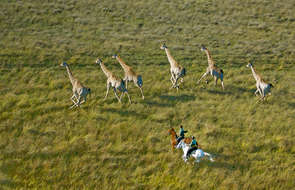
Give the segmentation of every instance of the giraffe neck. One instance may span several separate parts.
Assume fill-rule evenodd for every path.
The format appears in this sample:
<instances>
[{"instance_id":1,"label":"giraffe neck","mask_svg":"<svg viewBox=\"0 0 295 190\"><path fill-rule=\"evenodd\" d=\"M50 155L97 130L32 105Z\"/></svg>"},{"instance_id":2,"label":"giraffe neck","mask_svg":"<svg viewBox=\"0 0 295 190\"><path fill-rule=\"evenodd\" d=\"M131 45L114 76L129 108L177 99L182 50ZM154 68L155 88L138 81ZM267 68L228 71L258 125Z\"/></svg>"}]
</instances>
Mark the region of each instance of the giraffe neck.
<instances>
[{"instance_id":1,"label":"giraffe neck","mask_svg":"<svg viewBox=\"0 0 295 190\"><path fill-rule=\"evenodd\" d=\"M169 48L165 48L165 51L167 55L167 57L171 67L177 67L178 65L174 58L172 56L169 50L167 49Z\"/></svg>"},{"instance_id":2,"label":"giraffe neck","mask_svg":"<svg viewBox=\"0 0 295 190\"><path fill-rule=\"evenodd\" d=\"M210 66L214 65L214 62L209 51L210 50L207 50L205 51L208 59L208 65Z\"/></svg>"},{"instance_id":3,"label":"giraffe neck","mask_svg":"<svg viewBox=\"0 0 295 190\"><path fill-rule=\"evenodd\" d=\"M124 70L126 72L129 68L129 67L118 55L116 58L119 63Z\"/></svg>"},{"instance_id":4,"label":"giraffe neck","mask_svg":"<svg viewBox=\"0 0 295 190\"><path fill-rule=\"evenodd\" d=\"M255 78L256 82L259 78L254 69L253 66L250 66L253 76Z\"/></svg>"},{"instance_id":5,"label":"giraffe neck","mask_svg":"<svg viewBox=\"0 0 295 190\"><path fill-rule=\"evenodd\" d=\"M75 80L70 69L68 65L67 64L66 68L68 75L72 85L74 86L74 80Z\"/></svg>"},{"instance_id":6,"label":"giraffe neck","mask_svg":"<svg viewBox=\"0 0 295 190\"><path fill-rule=\"evenodd\" d=\"M110 77L111 76L111 72L107 69L103 63L100 63L101 68L104 73L107 77Z\"/></svg>"}]
</instances>

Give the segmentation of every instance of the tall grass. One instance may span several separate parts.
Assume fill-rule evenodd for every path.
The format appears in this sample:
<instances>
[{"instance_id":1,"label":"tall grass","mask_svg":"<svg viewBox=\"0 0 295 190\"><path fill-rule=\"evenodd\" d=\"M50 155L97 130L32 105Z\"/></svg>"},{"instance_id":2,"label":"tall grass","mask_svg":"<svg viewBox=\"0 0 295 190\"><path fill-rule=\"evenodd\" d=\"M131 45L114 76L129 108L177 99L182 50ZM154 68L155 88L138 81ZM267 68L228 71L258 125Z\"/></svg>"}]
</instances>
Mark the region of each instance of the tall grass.
<instances>
[{"instance_id":1,"label":"tall grass","mask_svg":"<svg viewBox=\"0 0 295 190\"><path fill-rule=\"evenodd\" d=\"M295 169L294 161L295 147L294 136L295 92L294 61L295 57L294 38L295 25L293 12L295 5L291 0L271 1L258 0L254 1L200 1L186 0L182 2L149 0L141 1L124 0L118 1L36 1L9 1L3 0L0 5L0 96L0 187L6 189L166 189L294 189ZM116 75L123 76L123 71L115 60L110 58L113 53L119 53L124 60L143 76L145 100L142 100L139 90L132 83L127 87L134 103L129 105L126 96L120 105L111 91L107 100L103 101L106 89L106 78L98 66L93 63L99 56ZM188 130L190 135L194 135L205 151L212 153L217 161L213 163L204 161L197 165L184 163L181 158L183 152L171 150L168 130L170 126L177 128L181 124ZM74 75L93 91L92 95L80 109L70 110L71 85L64 68L58 65L63 61L68 61ZM219 85L214 87L212 78L209 84L196 84L197 79L204 73L207 66L207 57L199 50L200 44L204 44L209 48L216 63L225 71L225 92ZM169 64L165 54L160 48L160 43L165 40L172 54L188 71L184 84L178 92L170 87ZM272 94L265 103L256 103L255 90L255 82L250 70L245 67L248 61L252 61L258 73L275 86Z\"/></svg>"}]
</instances>

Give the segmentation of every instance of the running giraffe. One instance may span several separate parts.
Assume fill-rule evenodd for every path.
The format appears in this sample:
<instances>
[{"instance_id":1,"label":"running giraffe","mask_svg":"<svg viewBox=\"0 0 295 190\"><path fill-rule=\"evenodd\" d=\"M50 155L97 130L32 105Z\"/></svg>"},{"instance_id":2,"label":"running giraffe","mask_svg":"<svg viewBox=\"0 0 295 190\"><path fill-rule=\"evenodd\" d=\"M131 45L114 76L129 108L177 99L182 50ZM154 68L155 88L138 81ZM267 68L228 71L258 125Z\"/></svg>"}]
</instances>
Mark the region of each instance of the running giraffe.
<instances>
[{"instance_id":1,"label":"running giraffe","mask_svg":"<svg viewBox=\"0 0 295 190\"><path fill-rule=\"evenodd\" d=\"M74 106L79 107L82 103L86 102L86 96L91 93L91 92L90 88L87 88L82 85L82 83L73 76L68 64L65 62L64 62L59 66L63 66L66 67L67 72L71 83L73 88L72 87L73 95L71 98L72 102L74 103L70 108L70 109L74 107ZM83 99L81 103L81 101L82 97ZM74 99L75 97L76 101Z\"/></svg>"},{"instance_id":2,"label":"running giraffe","mask_svg":"<svg viewBox=\"0 0 295 190\"><path fill-rule=\"evenodd\" d=\"M260 75L258 75L254 69L253 65L252 63L248 63L247 66L248 68L249 66L251 70L254 78L256 81L256 85L257 89L254 94L257 96L258 91L259 92L261 97L261 100L265 100L265 98L267 94L271 95L271 88L274 86L270 83L267 83L262 79Z\"/></svg>"},{"instance_id":3,"label":"running giraffe","mask_svg":"<svg viewBox=\"0 0 295 190\"><path fill-rule=\"evenodd\" d=\"M206 71L201 77L198 81L197 84L199 84L199 83L204 77L210 73L214 78L215 82L215 87L219 78L221 80L221 84L224 91L223 74L223 70L217 67L217 66L212 58L210 53L208 49L203 45L201 47L201 51L204 51L206 53L208 60L208 66Z\"/></svg>"},{"instance_id":4,"label":"running giraffe","mask_svg":"<svg viewBox=\"0 0 295 190\"><path fill-rule=\"evenodd\" d=\"M129 66L123 61L119 55L116 54L111 57L115 59L119 62L119 63L123 69L125 74L124 78L123 79L126 85L126 90L127 88L128 82L132 82L133 81L136 86L140 89L142 97L143 100L144 98L142 87L143 85L142 77L141 75L137 75L130 66Z\"/></svg>"},{"instance_id":5,"label":"running giraffe","mask_svg":"<svg viewBox=\"0 0 295 190\"><path fill-rule=\"evenodd\" d=\"M110 87L112 87L114 91L116 97L121 104L121 99L123 95L124 94L126 93L128 97L129 101L130 105L131 104L131 100L129 96L128 92L125 86L125 82L123 80L116 76L106 68L104 64L101 59L98 58L95 63L99 65L106 76L107 78L107 91L104 100L107 98L109 91ZM116 89L122 92L120 98L118 97Z\"/></svg>"},{"instance_id":6,"label":"running giraffe","mask_svg":"<svg viewBox=\"0 0 295 190\"><path fill-rule=\"evenodd\" d=\"M170 79L172 83L172 87L170 88L177 88L177 92L179 87L179 85L185 80L183 79L186 73L186 69L179 65L176 61L172 56L167 46L166 46L164 42L159 49L165 50L168 60L170 64L170 69L171 77ZM177 83L180 78L180 82L178 85Z\"/></svg>"}]
</instances>

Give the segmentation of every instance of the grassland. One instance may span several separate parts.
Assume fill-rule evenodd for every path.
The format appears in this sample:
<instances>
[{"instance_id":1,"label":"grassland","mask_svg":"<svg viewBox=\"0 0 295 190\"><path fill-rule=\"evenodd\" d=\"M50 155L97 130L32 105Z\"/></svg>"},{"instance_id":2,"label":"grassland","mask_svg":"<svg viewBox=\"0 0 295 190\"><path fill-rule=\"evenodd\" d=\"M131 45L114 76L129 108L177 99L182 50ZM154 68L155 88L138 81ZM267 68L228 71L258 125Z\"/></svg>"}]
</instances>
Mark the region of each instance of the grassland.
<instances>
[{"instance_id":1,"label":"grassland","mask_svg":"<svg viewBox=\"0 0 295 190\"><path fill-rule=\"evenodd\" d=\"M295 185L295 98L295 28L294 1L288 0L272 1L262 0L236 1L232 0L216 1L209 0L159 1L155 0L81 1L70 0L66 1L27 1L2 0L0 4L0 148L0 189L208 189L294 189ZM116 61L110 58L112 54L119 52L121 57L139 73L143 75L145 100L141 100L139 90L133 85L128 85L133 104L129 106L126 97L120 105L111 92L107 100L103 101L106 88L106 79L99 67L93 63L97 57L102 58L108 68L122 77L124 73ZM216 159L214 163L205 161L197 165L183 163L180 150L172 153L167 129L171 126L178 128L181 123L189 131L189 135L195 135L205 151L213 153ZM65 70L58 65L63 61L68 61L75 76L92 89L92 95L80 109L69 110L71 91L71 86ZM201 44L206 44L216 62L225 72L225 92L219 86L214 87L213 83L196 85L197 80L205 70L207 65L206 55L199 50ZM165 40L172 54L187 70L185 84L178 92L170 87L169 65L165 53L159 49L161 40ZM260 75L275 86L271 97L265 103L257 103L254 96L255 82L249 69L245 67L248 61L252 61Z\"/></svg>"}]
</instances>

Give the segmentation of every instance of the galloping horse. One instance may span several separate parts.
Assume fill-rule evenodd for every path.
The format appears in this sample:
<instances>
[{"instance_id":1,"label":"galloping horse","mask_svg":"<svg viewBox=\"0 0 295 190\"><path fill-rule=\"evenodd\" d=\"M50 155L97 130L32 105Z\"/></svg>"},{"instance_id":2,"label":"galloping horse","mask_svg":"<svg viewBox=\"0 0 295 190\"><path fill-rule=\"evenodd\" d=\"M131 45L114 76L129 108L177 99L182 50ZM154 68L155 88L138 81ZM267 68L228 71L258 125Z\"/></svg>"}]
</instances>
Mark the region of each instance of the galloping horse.
<instances>
[{"instance_id":1,"label":"galloping horse","mask_svg":"<svg viewBox=\"0 0 295 190\"><path fill-rule=\"evenodd\" d=\"M172 150L174 150L178 143L177 142L177 136L175 131L174 128L171 127L168 131L171 136L171 142ZM185 143L190 144L192 140L192 138L190 137L185 137L183 140Z\"/></svg>"},{"instance_id":2,"label":"galloping horse","mask_svg":"<svg viewBox=\"0 0 295 190\"><path fill-rule=\"evenodd\" d=\"M214 161L212 155L206 152L205 153L202 149L198 149L194 151L191 154L191 156L195 158L197 163L201 161L199 160L205 156L208 156L210 161L212 162ZM183 159L186 163L188 159L186 157L187 151L189 150L190 146L185 143L183 142L185 141L181 141L177 146L176 148L178 148L176 149L182 148L184 153L183 158Z\"/></svg>"}]
</instances>

